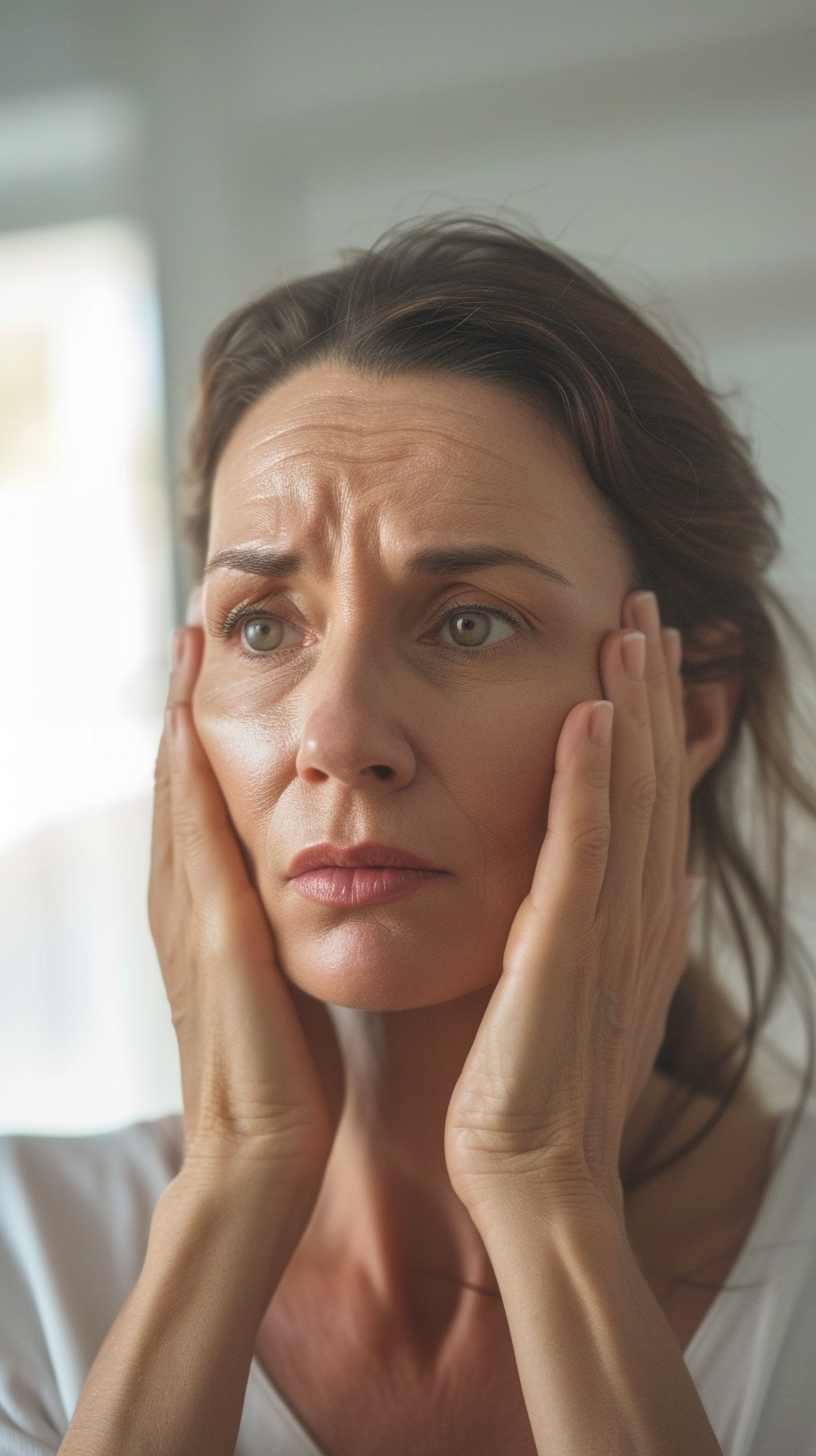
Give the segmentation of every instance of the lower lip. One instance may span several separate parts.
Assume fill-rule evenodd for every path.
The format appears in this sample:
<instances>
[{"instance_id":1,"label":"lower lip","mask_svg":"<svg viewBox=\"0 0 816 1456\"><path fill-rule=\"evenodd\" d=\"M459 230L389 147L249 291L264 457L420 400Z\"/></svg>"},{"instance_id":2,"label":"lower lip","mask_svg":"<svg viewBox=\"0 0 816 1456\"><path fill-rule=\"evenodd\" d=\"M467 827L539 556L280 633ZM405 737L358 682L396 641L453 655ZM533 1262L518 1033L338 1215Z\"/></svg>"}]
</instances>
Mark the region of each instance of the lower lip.
<instances>
[{"instance_id":1,"label":"lower lip","mask_svg":"<svg viewBox=\"0 0 816 1456\"><path fill-rule=\"evenodd\" d=\"M327 866L295 876L291 882L295 889L305 897L323 904L355 909L384 903L406 897L441 876L440 872L398 867L331 867Z\"/></svg>"}]
</instances>

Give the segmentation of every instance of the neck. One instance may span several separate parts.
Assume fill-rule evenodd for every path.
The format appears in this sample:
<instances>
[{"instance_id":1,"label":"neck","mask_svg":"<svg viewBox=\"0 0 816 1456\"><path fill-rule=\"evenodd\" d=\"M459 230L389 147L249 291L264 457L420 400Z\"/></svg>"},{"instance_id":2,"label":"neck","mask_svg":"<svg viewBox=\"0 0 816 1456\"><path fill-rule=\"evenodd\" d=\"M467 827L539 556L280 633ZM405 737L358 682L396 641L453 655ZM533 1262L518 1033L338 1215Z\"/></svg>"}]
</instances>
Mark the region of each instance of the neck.
<instances>
[{"instance_id":1,"label":"neck","mask_svg":"<svg viewBox=\"0 0 816 1456\"><path fill-rule=\"evenodd\" d=\"M481 1239L449 1183L444 1154L444 1133L448 1105L493 989L489 987L452 1002L403 1012L374 1013L335 1008L334 1016L342 1050L346 1076L345 1105L318 1204L303 1246L304 1253L350 1258L389 1300L396 1301L412 1271L427 1270L462 1284L495 1290L495 1281ZM622 1152L623 1168L665 1110L671 1084L654 1074L626 1123Z\"/></svg>"},{"instance_id":2,"label":"neck","mask_svg":"<svg viewBox=\"0 0 816 1456\"><path fill-rule=\"evenodd\" d=\"M483 1246L469 1216L450 1186L444 1158L444 1128L449 1101L485 1010L492 987L436 1007L382 1014L344 1010L334 1013L346 1071L346 1103L320 1197L306 1242L311 1251L340 1250L365 1267L372 1282L393 1300L412 1272L429 1270L462 1283L496 1288Z\"/></svg>"}]
</instances>

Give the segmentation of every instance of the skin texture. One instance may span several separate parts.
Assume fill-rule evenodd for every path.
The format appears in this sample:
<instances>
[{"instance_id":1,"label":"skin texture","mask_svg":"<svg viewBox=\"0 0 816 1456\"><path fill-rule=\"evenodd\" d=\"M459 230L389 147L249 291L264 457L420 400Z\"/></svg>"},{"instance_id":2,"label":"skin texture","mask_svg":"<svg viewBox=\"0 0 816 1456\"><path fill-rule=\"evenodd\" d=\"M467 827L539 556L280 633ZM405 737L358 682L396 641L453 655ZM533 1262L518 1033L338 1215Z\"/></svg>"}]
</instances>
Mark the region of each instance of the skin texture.
<instances>
[{"instance_id":1,"label":"skin texture","mask_svg":"<svg viewBox=\"0 0 816 1456\"><path fill-rule=\"evenodd\" d=\"M210 571L203 594L206 646L194 701L197 728L251 862L285 974L309 994L345 1006L392 1011L442 1002L494 983L513 916L528 887L543 837L556 742L570 706L600 694L598 644L618 623L631 572L628 553L564 442L526 406L467 382L404 378L379 384L324 370L296 377L246 415L226 448L215 483L210 555L258 542L303 555L303 569L281 582L277 598L267 582L230 568ZM357 915L316 908L288 887L286 869L296 849L325 840L343 844L372 839L416 851L447 872L418 897ZM410 573L409 562L422 551L486 545L527 552L559 571L569 584L514 565L442 575ZM478 655L444 647L439 630L446 612L475 603L514 614L520 624L513 635ZM301 639L265 659L242 654L238 633L225 640L218 635L227 613L245 603L283 614ZM371 772L380 763L393 771L385 782Z\"/></svg>"},{"instance_id":2,"label":"skin texture","mask_svg":"<svg viewBox=\"0 0 816 1456\"><path fill-rule=\"evenodd\" d=\"M96 1362L61 1450L94 1456L141 1451L231 1453L253 1349L328 1456L578 1454L712 1456L719 1450L680 1354L749 1230L767 1175L774 1126L751 1113L732 1113L698 1151L624 1205L619 1173L673 1090L651 1071L671 996L685 962L692 887L686 869L689 791L726 742L735 689L713 683L683 694L678 636L662 629L654 597L633 591L628 550L568 444L529 407L490 385L427 374L377 380L324 364L294 377L250 408L226 446L215 484L208 572L189 627L178 636L157 783L150 912L182 1058L185 1164L156 1210L145 1267ZM409 896L373 906L315 904L291 882L292 857L312 845L366 840L403 848L431 862L439 872ZM482 613L495 645L463 649L450 628L465 608ZM280 637L273 653L252 652L248 621ZM451 551L505 552L489 565L450 561ZM684 1136L709 1110L701 1099L687 1109ZM527 552L545 571L506 559Z\"/></svg>"}]
</instances>

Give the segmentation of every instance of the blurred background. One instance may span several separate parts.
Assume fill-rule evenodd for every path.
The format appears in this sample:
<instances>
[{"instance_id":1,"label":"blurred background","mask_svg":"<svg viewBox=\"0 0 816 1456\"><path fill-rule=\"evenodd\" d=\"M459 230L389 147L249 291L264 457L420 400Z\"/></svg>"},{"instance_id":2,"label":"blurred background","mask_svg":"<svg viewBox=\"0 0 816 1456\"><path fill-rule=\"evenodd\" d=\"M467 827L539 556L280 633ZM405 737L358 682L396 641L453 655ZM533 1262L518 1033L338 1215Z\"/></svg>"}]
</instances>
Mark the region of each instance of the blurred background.
<instances>
[{"instance_id":1,"label":"blurred background","mask_svg":"<svg viewBox=\"0 0 816 1456\"><path fill-rule=\"evenodd\" d=\"M160 1114L180 1106L174 1044L145 914L151 780L167 666L168 633L186 598L185 565L174 546L172 489L194 392L196 360L207 333L227 310L288 275L313 269L415 214L465 207L527 222L595 268L652 314L728 399L782 505L784 553L776 578L807 618L816 599L816 17L811 0L326 0L130 0L3 0L0 9L0 1130L88 1131ZM806 854L799 869L806 921L814 858Z\"/></svg>"}]
</instances>

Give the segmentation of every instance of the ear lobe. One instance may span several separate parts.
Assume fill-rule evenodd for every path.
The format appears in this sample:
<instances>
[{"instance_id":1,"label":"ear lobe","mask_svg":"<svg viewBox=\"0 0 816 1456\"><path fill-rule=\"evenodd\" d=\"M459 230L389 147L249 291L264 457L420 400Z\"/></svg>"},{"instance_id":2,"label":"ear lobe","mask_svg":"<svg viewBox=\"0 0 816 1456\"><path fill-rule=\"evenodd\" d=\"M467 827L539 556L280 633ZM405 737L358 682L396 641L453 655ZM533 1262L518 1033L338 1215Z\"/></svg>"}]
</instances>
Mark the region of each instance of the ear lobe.
<instances>
[{"instance_id":1,"label":"ear lobe","mask_svg":"<svg viewBox=\"0 0 816 1456\"><path fill-rule=\"evenodd\" d=\"M733 678L722 681L705 682L688 686L684 691L684 711L686 726L686 757L689 785L693 789L722 753L728 740L734 713L740 696L741 686L739 681Z\"/></svg>"},{"instance_id":2,"label":"ear lobe","mask_svg":"<svg viewBox=\"0 0 816 1456\"><path fill-rule=\"evenodd\" d=\"M688 644L684 642L683 663L692 680L685 683L683 699L686 728L686 756L689 785L693 789L722 753L728 741L734 714L743 688L739 662L742 656L742 634L733 622L721 620L698 625L689 636Z\"/></svg>"}]
</instances>

